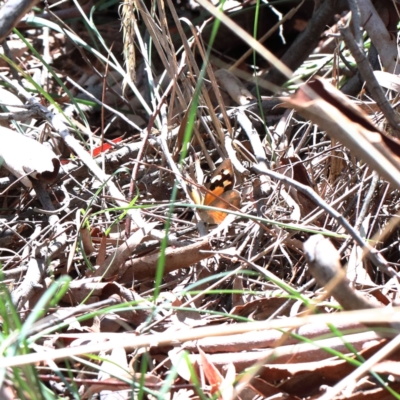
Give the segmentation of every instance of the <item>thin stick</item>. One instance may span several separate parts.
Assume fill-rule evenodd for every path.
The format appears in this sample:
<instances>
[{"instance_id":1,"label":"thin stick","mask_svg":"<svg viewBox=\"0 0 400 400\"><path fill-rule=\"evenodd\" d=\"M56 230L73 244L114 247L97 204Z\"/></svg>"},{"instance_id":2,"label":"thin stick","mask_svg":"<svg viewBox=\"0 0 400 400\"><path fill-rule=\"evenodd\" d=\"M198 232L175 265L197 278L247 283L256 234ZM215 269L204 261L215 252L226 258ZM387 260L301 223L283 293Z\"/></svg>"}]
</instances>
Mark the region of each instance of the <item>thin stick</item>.
<instances>
[{"instance_id":1,"label":"thin stick","mask_svg":"<svg viewBox=\"0 0 400 400\"><path fill-rule=\"evenodd\" d=\"M379 84L375 76L366 56L357 44L350 30L349 26L339 22L338 25L339 29L348 48L352 54L357 64L362 78L366 83L371 95L386 118L388 122L393 129L394 136L400 138L400 118L394 111L391 105L388 101L382 88Z\"/></svg>"},{"instance_id":2,"label":"thin stick","mask_svg":"<svg viewBox=\"0 0 400 400\"><path fill-rule=\"evenodd\" d=\"M293 8L281 19L259 39L257 40L260 44L264 43L282 24L293 17L297 12L304 2L304 0L298 5L299 6ZM229 68L229 72L239 67L241 63L245 61L253 52L254 51L251 47Z\"/></svg>"},{"instance_id":3,"label":"thin stick","mask_svg":"<svg viewBox=\"0 0 400 400\"><path fill-rule=\"evenodd\" d=\"M371 262L375 265L383 272L389 276L394 277L394 276L399 277L395 272L388 267L386 260L373 248L363 240L363 239L359 234L342 215L326 203L312 188L300 183L295 180L273 171L267 169L263 163L258 164L253 166L253 170L260 174L263 174L275 179L279 180L286 184L294 187L298 190L306 195L313 200L340 224L344 227L347 232L364 251Z\"/></svg>"}]
</instances>

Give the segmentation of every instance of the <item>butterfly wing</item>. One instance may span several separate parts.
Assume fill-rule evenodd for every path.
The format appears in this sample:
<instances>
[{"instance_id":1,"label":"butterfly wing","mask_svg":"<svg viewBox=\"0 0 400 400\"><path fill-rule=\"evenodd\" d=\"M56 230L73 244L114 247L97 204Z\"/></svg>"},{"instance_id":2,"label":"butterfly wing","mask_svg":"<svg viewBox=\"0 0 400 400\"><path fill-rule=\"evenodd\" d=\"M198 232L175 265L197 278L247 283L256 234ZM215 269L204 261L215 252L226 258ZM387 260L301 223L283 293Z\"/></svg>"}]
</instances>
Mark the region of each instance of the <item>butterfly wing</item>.
<instances>
[{"instance_id":1,"label":"butterfly wing","mask_svg":"<svg viewBox=\"0 0 400 400\"><path fill-rule=\"evenodd\" d=\"M225 159L221 164L212 174L208 183L207 184L207 189L210 191L205 194L203 205L211 205L211 203L215 201L225 193L232 190L234 186L235 179L234 175L234 171L232 163L230 159Z\"/></svg>"},{"instance_id":2,"label":"butterfly wing","mask_svg":"<svg viewBox=\"0 0 400 400\"><path fill-rule=\"evenodd\" d=\"M222 210L233 210L240 208L241 200L240 192L233 190L235 179L233 166L230 159L226 159L221 164L211 175L209 181L206 185L208 192L206 192L196 187L189 187L189 192L192 199L196 204L201 204L222 209L220 211L206 210L198 209L199 214L203 221L210 224L219 224L226 218L227 213Z\"/></svg>"},{"instance_id":3,"label":"butterfly wing","mask_svg":"<svg viewBox=\"0 0 400 400\"><path fill-rule=\"evenodd\" d=\"M221 194L219 198L215 198L211 203L206 205L222 209L221 211L209 210L199 210L199 213L204 222L211 224L220 224L225 219L228 214L222 210L235 210L240 207L241 203L241 197L239 192L235 190L230 190Z\"/></svg>"},{"instance_id":4,"label":"butterfly wing","mask_svg":"<svg viewBox=\"0 0 400 400\"><path fill-rule=\"evenodd\" d=\"M195 204L199 205L203 203L203 198L202 194L198 188L193 185L189 184L187 185L188 189L188 192L190 196Z\"/></svg>"}]
</instances>

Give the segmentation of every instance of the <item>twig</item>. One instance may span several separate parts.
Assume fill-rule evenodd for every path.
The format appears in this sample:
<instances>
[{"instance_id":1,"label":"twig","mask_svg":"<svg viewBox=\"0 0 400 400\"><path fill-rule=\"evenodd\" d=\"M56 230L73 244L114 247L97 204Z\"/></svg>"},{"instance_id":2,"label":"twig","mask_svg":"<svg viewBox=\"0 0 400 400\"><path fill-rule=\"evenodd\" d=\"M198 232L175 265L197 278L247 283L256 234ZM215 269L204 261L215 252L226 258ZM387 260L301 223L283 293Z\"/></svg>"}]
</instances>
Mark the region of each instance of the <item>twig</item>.
<instances>
[{"instance_id":1,"label":"twig","mask_svg":"<svg viewBox=\"0 0 400 400\"><path fill-rule=\"evenodd\" d=\"M380 2L385 9L386 12L390 12L388 6L392 1L382 1L378 2L369 0L357 0L358 5L361 15L361 25L366 31L372 42L376 48L380 58L380 62L385 71L396 74L400 74L400 66L398 62L398 49L396 36L389 32L385 24L377 10L377 6ZM389 18L392 19L391 15Z\"/></svg>"},{"instance_id":2,"label":"twig","mask_svg":"<svg viewBox=\"0 0 400 400\"><path fill-rule=\"evenodd\" d=\"M8 35L17 23L35 4L39 2L39 0L8 0L0 9L0 22L1 20L0 29L0 43L4 41Z\"/></svg>"},{"instance_id":3,"label":"twig","mask_svg":"<svg viewBox=\"0 0 400 400\"><path fill-rule=\"evenodd\" d=\"M239 270L244 267L240 266L239 267L228 273L220 279L208 286L206 290L202 291L194 296L189 298L189 299L179 307L187 307L198 299L205 295L203 293L219 287L222 283L227 281L231 277L237 274ZM162 322L173 315L177 310L172 310L156 321L148 325L141 327L137 330L142 334L149 331Z\"/></svg>"},{"instance_id":4,"label":"twig","mask_svg":"<svg viewBox=\"0 0 400 400\"><path fill-rule=\"evenodd\" d=\"M34 323L29 330L28 336L32 336L36 334L43 336L43 331L48 329L50 334L52 328L58 324L65 323L68 319L75 315L82 315L86 313L91 312L94 310L99 310L100 308L112 305L116 303L116 300L111 297L110 298L86 305L79 305L74 307L70 307L61 311L57 309L54 313L43 318Z\"/></svg>"},{"instance_id":5,"label":"twig","mask_svg":"<svg viewBox=\"0 0 400 400\"><path fill-rule=\"evenodd\" d=\"M134 189L138 175L139 169L139 165L143 157L144 153L149 141L149 136L154 122L161 110L167 97L172 89L176 85L176 81L178 77L183 70L184 64L182 63L179 68L176 75L174 77L170 82L162 97L160 98L156 108L152 115L150 116L147 128L143 133L143 139L139 148L135 164L132 171L132 176L130 184L129 197L130 201L133 197ZM126 229L127 237L130 230L130 218L129 214L126 223Z\"/></svg>"},{"instance_id":6,"label":"twig","mask_svg":"<svg viewBox=\"0 0 400 400\"><path fill-rule=\"evenodd\" d=\"M373 99L374 99L389 123L393 129L393 132L396 137L400 137L400 119L393 109L388 101L382 88L379 84L375 76L366 56L357 45L351 32L349 26L345 26L342 22L337 24L346 44L353 56L358 66L361 76L366 83Z\"/></svg>"},{"instance_id":7,"label":"twig","mask_svg":"<svg viewBox=\"0 0 400 400\"><path fill-rule=\"evenodd\" d=\"M55 207L53 205L51 201L48 193L41 182L36 180L32 179L32 183L34 190L35 188L36 195L45 210L45 212L48 211L53 212L55 211Z\"/></svg>"},{"instance_id":8,"label":"twig","mask_svg":"<svg viewBox=\"0 0 400 400\"><path fill-rule=\"evenodd\" d=\"M321 235L312 235L304 244L305 256L311 273L316 280L319 286L324 287L328 293L331 293L341 306L346 310L372 309L379 306L377 302L373 302L368 300L353 288L352 288L349 280L347 279L345 271L341 268L339 253L332 244L329 239L325 238Z\"/></svg>"},{"instance_id":9,"label":"twig","mask_svg":"<svg viewBox=\"0 0 400 400\"><path fill-rule=\"evenodd\" d=\"M236 115L237 120L239 124L242 128L246 134L252 146L253 151L257 161L258 162L265 160L266 157L264 148L260 140L260 137L250 120L247 116L244 111L239 109Z\"/></svg>"},{"instance_id":10,"label":"twig","mask_svg":"<svg viewBox=\"0 0 400 400\"><path fill-rule=\"evenodd\" d=\"M368 258L383 272L389 276L393 277L394 276L399 277L390 269L389 269L386 261L377 251L367 244L359 234L340 213L335 210L330 206L311 188L283 175L267 169L264 164L260 163L252 167L258 173L267 175L284 183L292 186L312 199L332 217L339 222L357 243L365 252Z\"/></svg>"},{"instance_id":11,"label":"twig","mask_svg":"<svg viewBox=\"0 0 400 400\"><path fill-rule=\"evenodd\" d=\"M111 350L117 346L131 349L142 348L146 348L156 345L160 346L165 345L177 344L206 337L212 337L230 334L230 335L269 329L282 329L287 328L294 329L305 325L306 324L319 323L336 324L357 321L361 323L384 323L389 320L398 322L400 309L399 307L395 307L388 309L384 309L381 313L372 315L370 310L361 310L356 312L346 312L334 314L314 315L303 317L294 317L267 321L232 324L225 327L225 329L221 329L221 325L196 328L174 332L174 335L166 335L166 332L122 338L118 337L106 342L85 344L80 346L55 349L51 352L34 353L0 358L0 368L6 368L37 363L48 359L55 360L61 360L78 355L94 353ZM372 365L367 361L369 369ZM376 363L376 357L372 357Z\"/></svg>"},{"instance_id":12,"label":"twig","mask_svg":"<svg viewBox=\"0 0 400 400\"><path fill-rule=\"evenodd\" d=\"M320 39L321 34L325 31L327 26L333 15L339 13L348 7L347 1L324 1L314 14L310 21L308 21L307 27L296 39L285 53L281 59L282 62L294 71L304 62L317 45ZM277 85L284 83L287 78L276 68L273 68L262 78Z\"/></svg>"},{"instance_id":13,"label":"twig","mask_svg":"<svg viewBox=\"0 0 400 400\"><path fill-rule=\"evenodd\" d=\"M68 82L78 89L96 103L116 115L120 118L130 126L136 130L137 130L142 133L142 129L134 123L122 113L109 106L95 97L95 96L86 90L82 87L76 82L68 76L66 78Z\"/></svg>"},{"instance_id":14,"label":"twig","mask_svg":"<svg viewBox=\"0 0 400 400\"><path fill-rule=\"evenodd\" d=\"M94 277L100 277L107 280L121 275L120 271L121 267L126 261L143 239L150 231L153 227L154 223L148 224L143 228L138 230L126 240L111 254L105 259L92 275Z\"/></svg>"},{"instance_id":15,"label":"twig","mask_svg":"<svg viewBox=\"0 0 400 400\"><path fill-rule=\"evenodd\" d=\"M346 378L341 381L337 384L331 388L329 388L325 394L318 399L320 400L330 400L336 397L336 395L345 389L350 383L355 382L361 377L367 373L374 365L385 359L388 355L392 353L399 348L400 344L400 335L398 335L384 347L376 352L376 353L367 360L364 361L360 367L359 367L353 372L346 376Z\"/></svg>"},{"instance_id":16,"label":"twig","mask_svg":"<svg viewBox=\"0 0 400 400\"><path fill-rule=\"evenodd\" d=\"M36 257L32 257L29 262L27 271L22 282L12 293L12 300L18 310L22 310L24 308L25 304L35 293L35 291L42 289L43 286L42 283L45 277L45 260L41 258Z\"/></svg>"},{"instance_id":17,"label":"twig","mask_svg":"<svg viewBox=\"0 0 400 400\"><path fill-rule=\"evenodd\" d=\"M361 22L361 15L359 5L357 1L358 0L348 0L350 9L351 10L353 27L354 31L355 41L359 48L361 49L363 45L362 35Z\"/></svg>"},{"instance_id":18,"label":"twig","mask_svg":"<svg viewBox=\"0 0 400 400\"><path fill-rule=\"evenodd\" d=\"M18 111L1 113L0 116L0 120L10 121L13 120L20 121L24 121L31 118L35 116L35 112L30 110L26 110L24 111Z\"/></svg>"},{"instance_id":19,"label":"twig","mask_svg":"<svg viewBox=\"0 0 400 400\"><path fill-rule=\"evenodd\" d=\"M161 109L162 122L162 126L161 133L157 140L162 151L164 156L166 159L170 168L174 174L176 179L179 183L186 194L186 196L193 205L194 203L189 195L186 183L181 174L169 150L167 142L168 130L168 124L166 112L166 104ZM204 223L198 223L197 226L200 236L204 236L207 234L207 230L205 228ZM195 212L198 221L201 222L201 219L196 210Z\"/></svg>"},{"instance_id":20,"label":"twig","mask_svg":"<svg viewBox=\"0 0 400 400\"><path fill-rule=\"evenodd\" d=\"M377 185L379 181L379 175L374 171L372 174L372 181L369 188L366 196L365 197L363 205L354 227L357 230L359 230L361 225L364 220L374 193ZM348 245L351 239L347 239L343 244L339 250L339 252L341 255Z\"/></svg>"},{"instance_id":21,"label":"twig","mask_svg":"<svg viewBox=\"0 0 400 400\"><path fill-rule=\"evenodd\" d=\"M275 25L270 28L260 39L258 39L259 43L264 43L281 25L294 16L303 4L304 0L297 5L297 6L293 8L278 21L277 21ZM237 68L252 54L253 50L254 49L250 48L228 69L231 71Z\"/></svg>"},{"instance_id":22,"label":"twig","mask_svg":"<svg viewBox=\"0 0 400 400\"><path fill-rule=\"evenodd\" d=\"M53 113L44 106L40 104L39 100L35 97L30 95L23 87L14 81L12 81L3 75L1 75L1 79L6 82L16 90L21 97L28 101L31 106L36 108L37 110L45 119L49 121L68 146L72 149L81 160L86 165L102 184L104 184L108 189L115 202L122 207L126 207L125 197L119 190L113 181L103 172L90 155L69 132L68 128L61 119L59 115ZM132 217L135 223L139 227L144 227L145 223L137 209L131 209L127 211Z\"/></svg>"},{"instance_id":23,"label":"twig","mask_svg":"<svg viewBox=\"0 0 400 400\"><path fill-rule=\"evenodd\" d=\"M42 213L48 215L56 215L67 209L69 207L71 199L68 191L62 183L61 188L61 189L65 197L60 208L56 209L45 209L41 209L34 207L34 211L38 213Z\"/></svg>"}]
</instances>

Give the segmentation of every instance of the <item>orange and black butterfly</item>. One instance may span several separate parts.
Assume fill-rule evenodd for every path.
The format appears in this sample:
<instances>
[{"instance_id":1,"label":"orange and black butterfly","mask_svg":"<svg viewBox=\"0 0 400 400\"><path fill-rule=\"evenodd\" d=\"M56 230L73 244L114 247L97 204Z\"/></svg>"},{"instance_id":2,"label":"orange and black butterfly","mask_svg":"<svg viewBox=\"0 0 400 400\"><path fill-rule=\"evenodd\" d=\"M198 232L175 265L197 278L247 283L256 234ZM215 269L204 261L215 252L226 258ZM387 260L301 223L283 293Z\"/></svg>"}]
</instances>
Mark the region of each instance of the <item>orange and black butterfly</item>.
<instances>
[{"instance_id":1,"label":"orange and black butterfly","mask_svg":"<svg viewBox=\"0 0 400 400\"><path fill-rule=\"evenodd\" d=\"M233 166L230 159L225 159L217 169L212 172L208 183L203 187L209 190L208 191L192 186L189 187L189 191L193 201L197 204L220 208L221 211L201 209L197 210L203 221L210 224L220 224L228 214L222 210L235 210L241 206L241 197L239 192L233 189L235 182L235 178Z\"/></svg>"}]
</instances>

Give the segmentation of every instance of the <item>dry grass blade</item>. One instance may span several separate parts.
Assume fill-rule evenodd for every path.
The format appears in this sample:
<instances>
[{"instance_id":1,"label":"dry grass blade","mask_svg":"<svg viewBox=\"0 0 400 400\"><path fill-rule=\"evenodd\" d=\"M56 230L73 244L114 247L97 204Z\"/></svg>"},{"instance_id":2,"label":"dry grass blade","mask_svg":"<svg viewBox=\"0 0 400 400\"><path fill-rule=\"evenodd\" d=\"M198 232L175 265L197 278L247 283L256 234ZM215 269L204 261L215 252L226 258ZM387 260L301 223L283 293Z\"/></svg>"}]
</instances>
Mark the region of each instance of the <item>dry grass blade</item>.
<instances>
[{"instance_id":1,"label":"dry grass blade","mask_svg":"<svg viewBox=\"0 0 400 400\"><path fill-rule=\"evenodd\" d=\"M392 54L397 54L397 43L387 33L396 31L400 18L393 0L232 2L138 0L120 5L116 2L71 1L46 3L46 10L32 8L23 21L7 20L16 27L0 48L0 131L25 142L18 147L10 142L0 148L4 168L0 170L0 316L1 322L0 397L38 400L44 398L155 398L162 399L303 398L400 398L400 384L387 376L398 366L399 264L400 143L391 137L397 130L398 93ZM282 97L260 97L263 88L270 88ZM339 27L349 23L355 38Z\"/></svg>"}]
</instances>

